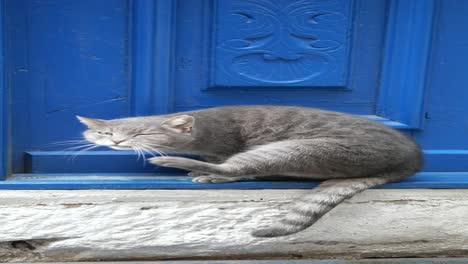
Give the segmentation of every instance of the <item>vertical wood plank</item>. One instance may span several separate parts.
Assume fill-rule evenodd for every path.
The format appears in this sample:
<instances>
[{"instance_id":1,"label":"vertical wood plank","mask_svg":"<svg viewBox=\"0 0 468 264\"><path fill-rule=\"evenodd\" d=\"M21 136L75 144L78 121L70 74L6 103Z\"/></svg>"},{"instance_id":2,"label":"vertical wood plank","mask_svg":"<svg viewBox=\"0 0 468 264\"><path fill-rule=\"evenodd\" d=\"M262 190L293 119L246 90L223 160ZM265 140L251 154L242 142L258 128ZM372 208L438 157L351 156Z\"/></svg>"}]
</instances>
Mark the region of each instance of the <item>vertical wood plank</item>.
<instances>
[{"instance_id":1,"label":"vertical wood plank","mask_svg":"<svg viewBox=\"0 0 468 264\"><path fill-rule=\"evenodd\" d=\"M154 47L155 53L154 62L155 66L154 77L155 75L154 86L153 114L162 114L172 112L174 108L174 101L173 80L174 72L175 50L176 15L176 1L156 1L155 23L156 25L155 43Z\"/></svg>"},{"instance_id":2,"label":"vertical wood plank","mask_svg":"<svg viewBox=\"0 0 468 264\"><path fill-rule=\"evenodd\" d=\"M4 75L5 77L5 62L4 58L5 54L4 43L5 28L4 24L4 0L0 0L0 61L0 180L5 180L7 176L8 172L8 159L9 155L8 140L8 114L9 106L6 86Z\"/></svg>"},{"instance_id":3,"label":"vertical wood plank","mask_svg":"<svg viewBox=\"0 0 468 264\"><path fill-rule=\"evenodd\" d=\"M173 95L173 83L175 32L175 21L176 1L164 1L141 0L133 1L132 8L132 36L131 40L132 50L132 93L133 115L163 114L168 113L173 111L174 100Z\"/></svg>"},{"instance_id":4,"label":"vertical wood plank","mask_svg":"<svg viewBox=\"0 0 468 264\"><path fill-rule=\"evenodd\" d=\"M384 53L384 59L382 71L380 93L377 106L377 114L383 117L403 123L413 128L421 128L423 119L425 90L427 85L427 72L431 51L431 46L433 35L433 26L436 20L437 2L433 0L394 0L390 2L387 26L386 41Z\"/></svg>"},{"instance_id":5,"label":"vertical wood plank","mask_svg":"<svg viewBox=\"0 0 468 264\"><path fill-rule=\"evenodd\" d=\"M131 70L132 82L131 93L132 115L146 115L152 113L153 84L154 68L154 64L153 60L154 56L155 26L154 21L155 13L155 2L151 0L137 0L131 2L131 37L130 41L131 49Z\"/></svg>"}]
</instances>

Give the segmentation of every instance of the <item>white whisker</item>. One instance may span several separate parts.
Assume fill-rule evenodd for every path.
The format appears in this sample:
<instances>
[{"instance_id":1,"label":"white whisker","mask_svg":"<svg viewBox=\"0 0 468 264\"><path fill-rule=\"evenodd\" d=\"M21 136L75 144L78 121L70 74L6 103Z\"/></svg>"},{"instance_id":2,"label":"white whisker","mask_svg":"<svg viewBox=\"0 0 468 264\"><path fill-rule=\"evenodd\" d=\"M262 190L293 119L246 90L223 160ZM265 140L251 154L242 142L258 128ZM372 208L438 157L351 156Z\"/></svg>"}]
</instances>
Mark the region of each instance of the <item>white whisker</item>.
<instances>
[{"instance_id":1,"label":"white whisker","mask_svg":"<svg viewBox=\"0 0 468 264\"><path fill-rule=\"evenodd\" d=\"M140 158L140 157L142 158L144 166L146 164L145 153L144 153L145 151L141 145L136 144L132 146L132 148L137 154L137 162Z\"/></svg>"},{"instance_id":2,"label":"white whisker","mask_svg":"<svg viewBox=\"0 0 468 264\"><path fill-rule=\"evenodd\" d=\"M67 152L72 151L76 151L80 149L85 148L96 145L94 144L91 143L87 144L78 146L74 146L74 147L67 148L61 151Z\"/></svg>"},{"instance_id":3,"label":"white whisker","mask_svg":"<svg viewBox=\"0 0 468 264\"><path fill-rule=\"evenodd\" d=\"M134 146L132 146L132 150L136 152L137 156L137 161L139 161L140 157L140 153L138 147Z\"/></svg>"},{"instance_id":4,"label":"white whisker","mask_svg":"<svg viewBox=\"0 0 468 264\"><path fill-rule=\"evenodd\" d=\"M59 141L47 143L50 144L55 144L68 143L79 142L88 141L84 139L78 139L74 140L69 140Z\"/></svg>"},{"instance_id":5,"label":"white whisker","mask_svg":"<svg viewBox=\"0 0 468 264\"><path fill-rule=\"evenodd\" d=\"M86 143L89 143L89 141L85 140L70 140L68 141L55 142L47 144L43 145L46 147L64 146L70 145L74 145Z\"/></svg>"},{"instance_id":6,"label":"white whisker","mask_svg":"<svg viewBox=\"0 0 468 264\"><path fill-rule=\"evenodd\" d=\"M144 149L140 146L138 148L142 158L144 166L145 164L146 166L146 161Z\"/></svg>"},{"instance_id":7,"label":"white whisker","mask_svg":"<svg viewBox=\"0 0 468 264\"><path fill-rule=\"evenodd\" d=\"M85 148L85 149L80 150L75 153L76 154L72 156L71 161L74 161L77 156L81 153L87 151L88 151L95 148L100 147L99 145L94 145L93 143L93 146Z\"/></svg>"},{"instance_id":8,"label":"white whisker","mask_svg":"<svg viewBox=\"0 0 468 264\"><path fill-rule=\"evenodd\" d=\"M148 147L143 145L139 146L147 153L154 157L156 156L154 152L155 152L155 151Z\"/></svg>"},{"instance_id":9,"label":"white whisker","mask_svg":"<svg viewBox=\"0 0 468 264\"><path fill-rule=\"evenodd\" d=\"M137 162L140 158L141 156L143 160L144 159L144 155L142 151L138 146L134 146L133 149L136 151L137 155Z\"/></svg>"},{"instance_id":10,"label":"white whisker","mask_svg":"<svg viewBox=\"0 0 468 264\"><path fill-rule=\"evenodd\" d=\"M167 154L162 151L158 150L159 149L154 148L151 146L144 145L145 148L148 149L150 153L154 153L155 152L161 156L167 156Z\"/></svg>"}]
</instances>

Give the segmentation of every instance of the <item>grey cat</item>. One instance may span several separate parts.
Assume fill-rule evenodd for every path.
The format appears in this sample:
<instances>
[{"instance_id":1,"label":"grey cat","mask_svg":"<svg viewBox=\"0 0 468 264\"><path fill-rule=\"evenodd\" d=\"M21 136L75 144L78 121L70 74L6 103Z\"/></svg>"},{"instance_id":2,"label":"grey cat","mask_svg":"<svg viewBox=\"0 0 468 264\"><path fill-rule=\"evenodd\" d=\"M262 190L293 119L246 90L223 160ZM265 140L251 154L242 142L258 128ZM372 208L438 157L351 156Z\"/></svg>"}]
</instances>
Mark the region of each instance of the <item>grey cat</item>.
<instances>
[{"instance_id":1,"label":"grey cat","mask_svg":"<svg viewBox=\"0 0 468 264\"><path fill-rule=\"evenodd\" d=\"M140 153L146 151L151 152L166 151L172 153L184 153L201 155L206 161L202 161L181 157L159 156L148 159L152 164L189 170L194 182L203 183L224 183L275 175L306 178L324 181L309 194L298 199L292 207L287 215L268 228L253 231L251 235L259 237L272 237L292 234L307 228L342 201L364 190L390 182L398 181L416 173L422 165L422 154L417 144L399 132L382 124L359 116L304 107L270 106L229 106L165 115L103 120L78 117L89 129L83 133L87 140L96 144L120 150L135 150Z\"/></svg>"}]
</instances>

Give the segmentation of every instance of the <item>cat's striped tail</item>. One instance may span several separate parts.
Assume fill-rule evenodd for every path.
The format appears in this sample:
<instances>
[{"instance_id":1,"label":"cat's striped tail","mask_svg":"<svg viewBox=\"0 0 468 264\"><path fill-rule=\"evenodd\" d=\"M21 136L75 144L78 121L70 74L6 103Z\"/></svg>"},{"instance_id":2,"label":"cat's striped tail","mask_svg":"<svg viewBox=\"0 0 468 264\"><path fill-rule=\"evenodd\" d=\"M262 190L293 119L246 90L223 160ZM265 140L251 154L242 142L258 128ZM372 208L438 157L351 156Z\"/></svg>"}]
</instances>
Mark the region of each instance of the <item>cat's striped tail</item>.
<instances>
[{"instance_id":1,"label":"cat's striped tail","mask_svg":"<svg viewBox=\"0 0 468 264\"><path fill-rule=\"evenodd\" d=\"M353 196L358 193L370 188L390 182L397 181L415 173L401 172L388 175L389 174L376 177L338 179L328 180L323 182L317 187L313 189L311 193L298 199L284 218L274 224L270 227L253 231L252 235L256 237L274 237L287 235L295 233L305 229L309 227L316 222L319 218L332 209L344 200Z\"/></svg>"}]
</instances>

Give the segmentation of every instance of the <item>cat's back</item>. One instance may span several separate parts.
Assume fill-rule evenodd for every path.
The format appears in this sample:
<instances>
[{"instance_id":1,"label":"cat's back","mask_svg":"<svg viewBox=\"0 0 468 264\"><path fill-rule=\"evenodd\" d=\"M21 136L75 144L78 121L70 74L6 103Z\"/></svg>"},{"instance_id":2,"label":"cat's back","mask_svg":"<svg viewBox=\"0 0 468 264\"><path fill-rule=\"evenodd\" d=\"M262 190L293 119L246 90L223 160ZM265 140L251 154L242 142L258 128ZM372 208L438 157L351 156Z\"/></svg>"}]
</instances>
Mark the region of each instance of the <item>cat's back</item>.
<instances>
[{"instance_id":1,"label":"cat's back","mask_svg":"<svg viewBox=\"0 0 468 264\"><path fill-rule=\"evenodd\" d=\"M394 156L412 156L416 160L420 160L421 154L418 145L400 132L385 125L364 117L348 114L305 107L256 105L254 106L230 106L210 108L191 112L197 123L201 142L205 142L208 138L212 142L214 138L218 146L227 146L231 152L241 149L247 149L257 146L280 141L293 140L323 140L352 148L376 149L395 154Z\"/></svg>"},{"instance_id":2,"label":"cat's back","mask_svg":"<svg viewBox=\"0 0 468 264\"><path fill-rule=\"evenodd\" d=\"M290 129L319 127L329 124L337 123L342 125L353 124L368 124L372 125L376 123L364 117L338 112L330 111L309 107L287 106L259 105L239 105L237 106L226 106L210 108L191 112L197 117L203 119L218 120L222 122L242 124L244 126L251 126L258 128L262 126L290 128Z\"/></svg>"},{"instance_id":3,"label":"cat's back","mask_svg":"<svg viewBox=\"0 0 468 264\"><path fill-rule=\"evenodd\" d=\"M216 129L221 129L231 132L234 130L240 131L247 140L252 139L267 140L281 140L291 138L310 138L324 136L343 135L362 134L368 132L376 132L383 131L387 133L393 134L393 130L383 125L366 118L349 114L323 110L315 108L290 106L253 105L251 106L228 106L218 107L195 111L193 113L195 117L203 121L205 126L216 126Z\"/></svg>"}]
</instances>

